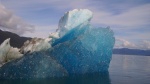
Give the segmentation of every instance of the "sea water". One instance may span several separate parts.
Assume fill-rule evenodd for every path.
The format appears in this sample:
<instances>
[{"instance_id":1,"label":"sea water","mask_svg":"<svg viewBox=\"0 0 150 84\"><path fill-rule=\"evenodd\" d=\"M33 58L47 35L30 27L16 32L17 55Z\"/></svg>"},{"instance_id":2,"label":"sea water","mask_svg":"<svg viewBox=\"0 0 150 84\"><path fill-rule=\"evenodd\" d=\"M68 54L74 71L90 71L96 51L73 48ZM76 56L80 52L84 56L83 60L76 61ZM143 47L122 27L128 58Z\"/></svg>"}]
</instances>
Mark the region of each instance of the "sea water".
<instances>
[{"instance_id":1,"label":"sea water","mask_svg":"<svg viewBox=\"0 0 150 84\"><path fill-rule=\"evenodd\" d=\"M145 56L129 55L117 55L113 54L111 64L110 62L109 75L111 83L112 84L150 84L150 56Z\"/></svg>"},{"instance_id":2,"label":"sea water","mask_svg":"<svg viewBox=\"0 0 150 84\"><path fill-rule=\"evenodd\" d=\"M68 77L57 78L45 79L27 80L0 80L0 84L150 84L150 56L146 56L128 55L119 55L113 54L111 64L110 62L109 72L101 73L95 73L80 75L76 75Z\"/></svg>"}]
</instances>

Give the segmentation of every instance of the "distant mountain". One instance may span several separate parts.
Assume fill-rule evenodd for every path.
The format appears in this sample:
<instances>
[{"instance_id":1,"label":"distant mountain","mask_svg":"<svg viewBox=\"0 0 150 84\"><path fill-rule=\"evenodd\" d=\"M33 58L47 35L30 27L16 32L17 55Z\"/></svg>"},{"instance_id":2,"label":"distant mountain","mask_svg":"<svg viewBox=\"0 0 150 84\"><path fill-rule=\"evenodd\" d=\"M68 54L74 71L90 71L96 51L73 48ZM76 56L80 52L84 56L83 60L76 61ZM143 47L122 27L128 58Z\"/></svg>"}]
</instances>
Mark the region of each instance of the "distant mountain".
<instances>
[{"instance_id":1,"label":"distant mountain","mask_svg":"<svg viewBox=\"0 0 150 84\"><path fill-rule=\"evenodd\" d=\"M0 45L5 39L10 38L11 38L10 41L10 45L14 47L20 48L24 43L26 40L30 40L32 38L26 37L20 37L19 35L6 31L4 31L0 30Z\"/></svg>"},{"instance_id":2,"label":"distant mountain","mask_svg":"<svg viewBox=\"0 0 150 84\"><path fill-rule=\"evenodd\" d=\"M0 30L0 45L5 39L10 38L11 38L10 43L11 46L20 48L26 40L30 40L32 38L26 37L20 37L19 35L9 32ZM113 54L117 54L130 55L143 55L150 56L150 50L145 50L133 49L124 48L120 49L113 49Z\"/></svg>"},{"instance_id":3,"label":"distant mountain","mask_svg":"<svg viewBox=\"0 0 150 84\"><path fill-rule=\"evenodd\" d=\"M119 49L113 49L113 54L118 54L131 55L141 55L150 56L150 50L144 50L134 49L123 48Z\"/></svg>"}]
</instances>

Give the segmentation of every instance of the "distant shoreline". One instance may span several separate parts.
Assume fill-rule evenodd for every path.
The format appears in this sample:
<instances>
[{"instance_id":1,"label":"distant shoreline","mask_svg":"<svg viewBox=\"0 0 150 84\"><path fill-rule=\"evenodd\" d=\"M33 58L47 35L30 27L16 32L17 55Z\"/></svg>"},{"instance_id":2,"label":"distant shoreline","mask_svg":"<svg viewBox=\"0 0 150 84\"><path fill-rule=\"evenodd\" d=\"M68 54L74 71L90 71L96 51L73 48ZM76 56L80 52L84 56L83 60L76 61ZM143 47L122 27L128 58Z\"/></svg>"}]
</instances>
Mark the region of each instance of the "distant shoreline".
<instances>
[{"instance_id":1,"label":"distant shoreline","mask_svg":"<svg viewBox=\"0 0 150 84\"><path fill-rule=\"evenodd\" d=\"M137 55L146 56L150 56L150 50L144 50L134 49L122 48L120 49L113 49L113 54L117 54L126 55Z\"/></svg>"},{"instance_id":2,"label":"distant shoreline","mask_svg":"<svg viewBox=\"0 0 150 84\"><path fill-rule=\"evenodd\" d=\"M113 57L113 55L117 55L128 56L143 56L148 57L148 55L133 55L121 54L112 54ZM150 55L149 54L149 56L150 56Z\"/></svg>"}]
</instances>

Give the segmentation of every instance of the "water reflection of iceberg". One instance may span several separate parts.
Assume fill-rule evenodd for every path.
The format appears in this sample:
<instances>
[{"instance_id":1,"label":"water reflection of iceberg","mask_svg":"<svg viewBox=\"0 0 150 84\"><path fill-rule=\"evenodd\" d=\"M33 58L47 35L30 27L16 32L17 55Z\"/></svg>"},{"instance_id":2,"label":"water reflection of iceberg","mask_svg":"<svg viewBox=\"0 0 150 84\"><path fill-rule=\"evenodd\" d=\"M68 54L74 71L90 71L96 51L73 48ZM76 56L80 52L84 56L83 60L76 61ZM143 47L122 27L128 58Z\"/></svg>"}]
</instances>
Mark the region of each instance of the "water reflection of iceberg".
<instances>
[{"instance_id":1,"label":"water reflection of iceberg","mask_svg":"<svg viewBox=\"0 0 150 84\"><path fill-rule=\"evenodd\" d=\"M71 76L65 77L56 78L44 79L36 79L32 80L34 79L24 80L1 80L0 84L1 83L2 84L111 84L111 82L109 76L109 72L104 72L106 73L95 73L85 74L81 74L79 75L75 74Z\"/></svg>"}]
</instances>

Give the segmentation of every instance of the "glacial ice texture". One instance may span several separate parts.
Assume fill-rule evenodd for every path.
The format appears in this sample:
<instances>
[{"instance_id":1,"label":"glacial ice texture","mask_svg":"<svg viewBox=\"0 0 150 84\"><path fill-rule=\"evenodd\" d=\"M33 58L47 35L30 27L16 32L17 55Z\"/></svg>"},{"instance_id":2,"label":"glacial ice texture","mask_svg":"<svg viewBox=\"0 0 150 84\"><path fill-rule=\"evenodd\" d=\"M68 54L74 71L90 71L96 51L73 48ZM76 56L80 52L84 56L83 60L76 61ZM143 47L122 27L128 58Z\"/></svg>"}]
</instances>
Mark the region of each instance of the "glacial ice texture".
<instances>
[{"instance_id":1,"label":"glacial ice texture","mask_svg":"<svg viewBox=\"0 0 150 84\"><path fill-rule=\"evenodd\" d=\"M74 9L74 10L67 12L66 12L64 16L60 19L57 31L59 32L59 36L62 37L64 35L70 30L80 25L84 24L88 24L90 21L93 15L92 12L87 9L81 9L77 10L79 9Z\"/></svg>"},{"instance_id":2,"label":"glacial ice texture","mask_svg":"<svg viewBox=\"0 0 150 84\"><path fill-rule=\"evenodd\" d=\"M38 78L42 78L55 77L59 77L66 76L67 75L67 71L62 67L62 65L57 63L57 61L41 52L35 52L31 54L28 54L19 59L14 60L10 62L3 66L2 67L0 70L0 79L23 79Z\"/></svg>"},{"instance_id":3,"label":"glacial ice texture","mask_svg":"<svg viewBox=\"0 0 150 84\"><path fill-rule=\"evenodd\" d=\"M65 35L61 38L57 40L52 44L53 48L46 52L51 56L58 60L59 63L63 65L68 72L68 73L72 74L73 73L81 73L79 74L85 73L100 72L107 71L111 60L112 50L114 43L115 39L114 41L113 32L108 28L93 28L93 27L89 25L85 25L83 26L79 26L70 31Z\"/></svg>"},{"instance_id":4,"label":"glacial ice texture","mask_svg":"<svg viewBox=\"0 0 150 84\"><path fill-rule=\"evenodd\" d=\"M111 62L112 51L115 41L114 35L113 31L109 28L96 28L91 25L89 21L92 17L92 12L86 9L79 10L75 9L75 10L67 12L61 19L59 25L58 31L52 35L52 37L57 36L53 41L54 42L50 42L51 46L48 50L35 52L30 54L30 53L25 55L21 58L15 60L4 65L0 70L0 79L4 78L8 79L12 78L16 79L25 78L42 78L55 77L59 77L66 76L74 74L81 74L99 72L106 72L108 71L110 60Z\"/></svg>"},{"instance_id":5,"label":"glacial ice texture","mask_svg":"<svg viewBox=\"0 0 150 84\"><path fill-rule=\"evenodd\" d=\"M50 48L51 46L51 44L49 44L49 41L51 41L51 38L41 39L43 38L34 38L29 41L28 39L20 49L20 52L25 54L26 53L32 53L36 51L44 51Z\"/></svg>"},{"instance_id":6,"label":"glacial ice texture","mask_svg":"<svg viewBox=\"0 0 150 84\"><path fill-rule=\"evenodd\" d=\"M8 62L9 61L22 57L23 55L20 53L18 48L14 48L10 46L10 38L6 39L0 46L0 67L4 64Z\"/></svg>"}]
</instances>

